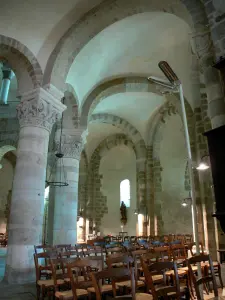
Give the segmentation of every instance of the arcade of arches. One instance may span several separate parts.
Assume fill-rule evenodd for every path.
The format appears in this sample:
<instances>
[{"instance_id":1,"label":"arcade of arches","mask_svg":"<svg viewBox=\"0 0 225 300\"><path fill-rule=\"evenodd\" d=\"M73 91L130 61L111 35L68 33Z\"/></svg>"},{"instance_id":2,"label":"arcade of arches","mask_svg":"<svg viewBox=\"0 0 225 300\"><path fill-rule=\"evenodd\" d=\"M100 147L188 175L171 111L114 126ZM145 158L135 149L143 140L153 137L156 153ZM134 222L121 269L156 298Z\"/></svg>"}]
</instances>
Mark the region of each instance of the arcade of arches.
<instances>
[{"instance_id":1,"label":"arcade of arches","mask_svg":"<svg viewBox=\"0 0 225 300\"><path fill-rule=\"evenodd\" d=\"M0 62L1 66L0 85L0 186L0 232L8 235L7 255L4 278L8 283L24 283L34 280L33 246L46 242L50 244L63 244L84 241L94 235L116 235L121 231L120 214L121 197L128 201L127 223L122 229L130 235L160 235L174 233L192 233L191 206L182 207L182 199L189 197L190 188L185 140L179 97L165 88L152 83L147 78L152 75L165 79L158 66L159 61L166 60L175 71L183 84L189 133L194 166L196 167L202 156L208 153L207 142L201 133L225 124L225 107L223 86L219 72L211 66L224 54L225 40L225 4L218 0L103 0L25 1L9 0L0 4ZM210 169L201 173L193 168L197 200L197 217L199 238L214 257L217 248L225 243L219 227L212 217L214 202ZM68 187L46 187L45 180L52 169L54 156L59 144L60 121L63 112L62 139L63 161ZM123 179L128 183L123 192L120 188ZM54 172L58 173L62 170L58 165ZM145 214L148 222L141 218ZM133 213L138 210L139 216Z\"/></svg>"}]
</instances>

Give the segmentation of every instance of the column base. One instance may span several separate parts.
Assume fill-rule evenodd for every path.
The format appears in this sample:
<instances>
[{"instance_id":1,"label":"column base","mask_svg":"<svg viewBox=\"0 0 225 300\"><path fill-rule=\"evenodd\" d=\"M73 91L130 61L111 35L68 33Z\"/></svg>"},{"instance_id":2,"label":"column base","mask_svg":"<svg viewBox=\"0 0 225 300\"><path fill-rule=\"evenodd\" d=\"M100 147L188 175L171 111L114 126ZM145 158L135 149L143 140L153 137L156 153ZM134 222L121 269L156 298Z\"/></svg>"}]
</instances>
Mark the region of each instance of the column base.
<instances>
[{"instance_id":1,"label":"column base","mask_svg":"<svg viewBox=\"0 0 225 300\"><path fill-rule=\"evenodd\" d=\"M5 276L4 274L3 282L7 283L8 284L22 284L33 283L36 281L36 277L35 270L34 268L25 269L15 268L10 267L12 266L6 265Z\"/></svg>"}]
</instances>

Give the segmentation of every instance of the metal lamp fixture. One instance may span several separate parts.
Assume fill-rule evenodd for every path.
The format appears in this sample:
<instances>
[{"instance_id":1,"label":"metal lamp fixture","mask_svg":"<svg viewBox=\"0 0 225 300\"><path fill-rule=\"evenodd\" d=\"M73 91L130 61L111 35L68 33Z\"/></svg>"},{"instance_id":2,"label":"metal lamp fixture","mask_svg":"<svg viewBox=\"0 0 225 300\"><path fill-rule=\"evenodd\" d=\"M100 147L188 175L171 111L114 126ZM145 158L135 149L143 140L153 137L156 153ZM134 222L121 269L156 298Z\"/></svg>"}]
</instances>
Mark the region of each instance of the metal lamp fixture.
<instances>
[{"instance_id":1,"label":"metal lamp fixture","mask_svg":"<svg viewBox=\"0 0 225 300\"><path fill-rule=\"evenodd\" d=\"M187 207L188 205L192 203L192 198L188 197L188 198L183 199L182 205L183 207Z\"/></svg>"},{"instance_id":2,"label":"metal lamp fixture","mask_svg":"<svg viewBox=\"0 0 225 300\"><path fill-rule=\"evenodd\" d=\"M195 187L194 176L192 168L192 156L190 144L190 139L188 129L187 119L185 107L185 103L182 84L180 80L166 61L160 61L158 65L161 70L169 81L169 82L164 81L166 80L156 78L152 76L148 78L148 80L155 83L167 88L173 92L179 92L181 108L182 112L182 117L184 128L186 144L187 151L188 157L188 166L190 177L191 188L192 210L192 221L194 237L196 244L196 250L198 254L199 252L199 243L197 225L197 211L196 202ZM199 274L201 274L201 270L199 267Z\"/></svg>"},{"instance_id":3,"label":"metal lamp fixture","mask_svg":"<svg viewBox=\"0 0 225 300\"><path fill-rule=\"evenodd\" d=\"M63 162L64 153L63 155L62 150L62 139L63 119L63 112L62 115L60 126L60 140L58 150L55 154L55 160L48 179L46 180L46 184L50 186L59 187L64 187L69 185L67 181L66 174ZM63 97L62 102L64 104L65 97L64 99ZM59 170L58 174L57 175L57 170Z\"/></svg>"},{"instance_id":4,"label":"metal lamp fixture","mask_svg":"<svg viewBox=\"0 0 225 300\"><path fill-rule=\"evenodd\" d=\"M195 169L202 171L206 170L210 168L210 166L208 162L209 155L205 155L201 157L201 160L197 168Z\"/></svg>"}]
</instances>

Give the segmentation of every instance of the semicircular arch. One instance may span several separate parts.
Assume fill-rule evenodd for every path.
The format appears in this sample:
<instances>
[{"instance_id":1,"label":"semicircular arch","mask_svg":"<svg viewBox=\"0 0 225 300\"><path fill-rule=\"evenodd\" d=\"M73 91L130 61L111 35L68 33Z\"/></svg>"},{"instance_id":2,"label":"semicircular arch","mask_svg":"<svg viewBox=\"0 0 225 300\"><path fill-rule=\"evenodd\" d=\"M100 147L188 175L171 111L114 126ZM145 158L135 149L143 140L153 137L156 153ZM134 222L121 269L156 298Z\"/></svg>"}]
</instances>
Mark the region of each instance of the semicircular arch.
<instances>
[{"instance_id":1,"label":"semicircular arch","mask_svg":"<svg viewBox=\"0 0 225 300\"><path fill-rule=\"evenodd\" d=\"M201 30L207 23L207 19L203 5L200 1L188 0L177 1L170 3L167 1L156 1L140 0L139 2L127 0L122 1L108 0L103 2L83 16L80 20L73 25L61 39L57 45L49 58L44 76L44 84L48 84L51 83L61 90L63 90L69 70L75 58L82 48L96 35L107 27L118 21L126 18L126 17L145 12L167 12L176 15L186 22L195 31Z\"/></svg>"},{"instance_id":2,"label":"semicircular arch","mask_svg":"<svg viewBox=\"0 0 225 300\"><path fill-rule=\"evenodd\" d=\"M16 76L18 81L18 89L19 93L25 92L41 86L43 78L43 73L40 65L38 61L31 51L24 45L20 42L13 38L2 35L0 35L0 60L9 64Z\"/></svg>"}]
</instances>

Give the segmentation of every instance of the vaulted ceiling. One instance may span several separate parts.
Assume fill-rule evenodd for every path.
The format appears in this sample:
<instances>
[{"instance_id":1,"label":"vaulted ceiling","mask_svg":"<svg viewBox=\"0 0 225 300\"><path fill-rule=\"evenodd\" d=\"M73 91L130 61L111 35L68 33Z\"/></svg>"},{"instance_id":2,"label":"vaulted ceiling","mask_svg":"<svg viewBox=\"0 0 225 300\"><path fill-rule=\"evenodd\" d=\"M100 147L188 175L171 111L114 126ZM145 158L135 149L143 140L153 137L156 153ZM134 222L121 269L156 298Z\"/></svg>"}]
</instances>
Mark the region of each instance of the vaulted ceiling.
<instances>
[{"instance_id":1,"label":"vaulted ceiling","mask_svg":"<svg viewBox=\"0 0 225 300\"><path fill-rule=\"evenodd\" d=\"M193 86L192 75L193 55L191 47L191 29L188 23L174 14L162 11L140 13L129 16L110 25L91 38L76 56L69 70L66 81L74 91L74 103L78 102L81 108L89 95L103 83L115 78L137 76L145 78L151 75L164 77L158 66L158 62L162 60L168 61L183 83L185 96L191 107L195 106L196 91ZM5 35L16 39L28 47L37 58L44 71L49 57L58 42L69 28L86 13L101 2L101 0L66 0L62 1L28 0L8 0L1 3L0 18L1 30ZM167 100L166 96L154 92L138 90L139 82L137 82L137 89L124 93L115 89L115 93L105 97L95 107L92 114L107 113L117 116L125 120L139 131L143 139L147 142L150 119L154 114ZM109 135L122 132L121 129L109 124L91 124L88 127L87 145L86 146L89 157L99 142ZM13 84L16 90L16 80ZM181 4L177 1L177 6Z\"/></svg>"}]
</instances>

